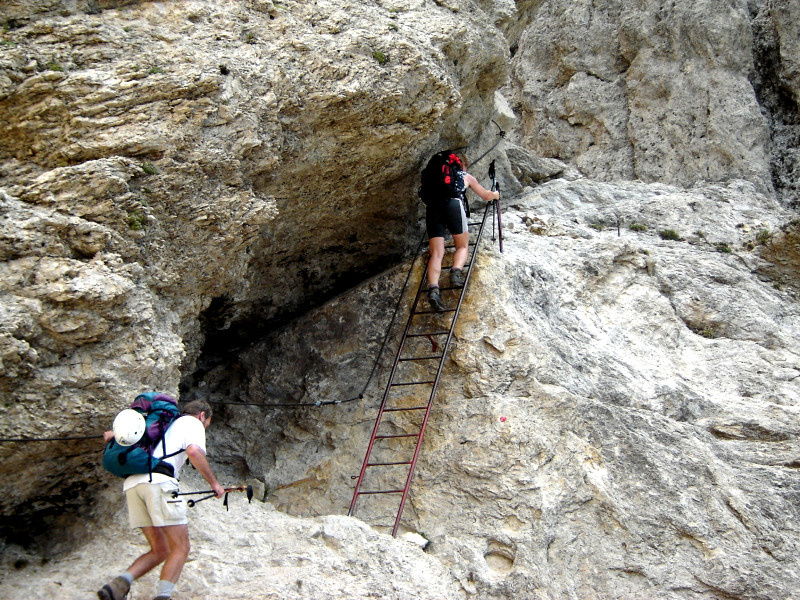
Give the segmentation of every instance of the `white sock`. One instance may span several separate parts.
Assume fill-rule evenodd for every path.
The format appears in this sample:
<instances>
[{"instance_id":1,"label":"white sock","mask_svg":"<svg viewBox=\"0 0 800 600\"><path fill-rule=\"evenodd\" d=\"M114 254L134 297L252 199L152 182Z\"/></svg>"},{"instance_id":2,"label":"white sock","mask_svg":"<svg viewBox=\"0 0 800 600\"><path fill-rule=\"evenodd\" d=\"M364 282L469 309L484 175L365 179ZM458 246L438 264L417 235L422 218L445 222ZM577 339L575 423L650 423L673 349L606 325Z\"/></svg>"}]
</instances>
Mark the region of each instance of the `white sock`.
<instances>
[{"instance_id":1,"label":"white sock","mask_svg":"<svg viewBox=\"0 0 800 600\"><path fill-rule=\"evenodd\" d=\"M129 572L127 571L120 575L121 578L125 579L128 583L131 586L134 580L134 576Z\"/></svg>"},{"instance_id":2,"label":"white sock","mask_svg":"<svg viewBox=\"0 0 800 600\"><path fill-rule=\"evenodd\" d=\"M173 582L166 580L159 580L156 596L165 596L170 597L174 588L175 584Z\"/></svg>"}]
</instances>

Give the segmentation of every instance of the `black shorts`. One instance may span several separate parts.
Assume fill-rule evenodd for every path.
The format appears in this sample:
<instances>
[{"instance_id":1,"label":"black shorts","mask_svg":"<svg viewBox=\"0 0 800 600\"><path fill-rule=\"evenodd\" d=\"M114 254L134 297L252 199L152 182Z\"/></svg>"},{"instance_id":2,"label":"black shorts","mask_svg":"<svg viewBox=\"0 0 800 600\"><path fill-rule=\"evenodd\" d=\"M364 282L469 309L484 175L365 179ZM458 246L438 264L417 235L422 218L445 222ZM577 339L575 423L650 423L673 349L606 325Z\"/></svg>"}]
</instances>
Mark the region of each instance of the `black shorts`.
<instances>
[{"instance_id":1,"label":"black shorts","mask_svg":"<svg viewBox=\"0 0 800 600\"><path fill-rule=\"evenodd\" d=\"M444 237L448 231L452 235L462 234L468 232L468 225L467 218L462 201L458 198L451 198L439 206L428 205L426 211L426 228L429 239L436 237Z\"/></svg>"}]
</instances>

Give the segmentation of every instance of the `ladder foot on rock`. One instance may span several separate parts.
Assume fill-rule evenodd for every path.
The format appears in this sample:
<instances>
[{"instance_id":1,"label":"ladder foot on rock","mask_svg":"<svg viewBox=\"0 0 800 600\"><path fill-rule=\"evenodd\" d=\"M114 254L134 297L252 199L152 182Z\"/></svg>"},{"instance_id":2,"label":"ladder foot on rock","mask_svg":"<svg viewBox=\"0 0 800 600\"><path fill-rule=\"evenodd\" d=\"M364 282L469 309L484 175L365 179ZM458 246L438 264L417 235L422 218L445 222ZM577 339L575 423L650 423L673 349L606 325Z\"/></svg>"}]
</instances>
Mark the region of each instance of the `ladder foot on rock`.
<instances>
[{"instance_id":1,"label":"ladder foot on rock","mask_svg":"<svg viewBox=\"0 0 800 600\"><path fill-rule=\"evenodd\" d=\"M377 415L359 475L351 477L357 480L348 514L353 516L359 499L369 497L400 496L392 529L392 535L396 536L429 419L435 396L456 324L473 270L469 268L476 257L491 205L488 204L481 221L468 223L472 227L478 226L476 239L468 245L472 251L464 268L465 278L463 287L441 287L440 292L451 292L450 307L443 311L419 309L420 299L426 288L427 267L419 284ZM403 413L422 414L421 423L395 423L383 417L388 414L401 415ZM427 353L422 353L425 337L431 345ZM398 398L392 392L406 390L405 399ZM436 324L429 325L430 315L437 315ZM361 490L369 473L370 477L367 490ZM381 470L380 474L372 478L372 473ZM447 337L437 343L434 338ZM394 473L385 474L390 468Z\"/></svg>"}]
</instances>

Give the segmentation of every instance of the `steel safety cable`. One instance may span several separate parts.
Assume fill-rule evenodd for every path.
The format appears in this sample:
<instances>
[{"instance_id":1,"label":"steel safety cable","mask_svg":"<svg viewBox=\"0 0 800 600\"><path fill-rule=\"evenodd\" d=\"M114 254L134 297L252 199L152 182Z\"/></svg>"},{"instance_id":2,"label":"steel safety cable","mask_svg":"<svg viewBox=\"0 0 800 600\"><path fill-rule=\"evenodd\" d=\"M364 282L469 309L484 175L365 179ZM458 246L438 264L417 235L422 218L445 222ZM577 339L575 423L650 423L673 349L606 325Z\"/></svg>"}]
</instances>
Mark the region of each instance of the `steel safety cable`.
<instances>
[{"instance_id":1,"label":"steel safety cable","mask_svg":"<svg viewBox=\"0 0 800 600\"><path fill-rule=\"evenodd\" d=\"M366 382L359 394L345 400L333 400L309 402L285 403L272 403L232 401L207 401L211 404L222 405L255 406L269 408L320 407L318 406L337 405L352 402L363 398L376 372L398 314L415 265L427 235L423 233L406 275L405 280L397 301L390 321L383 338L381 345Z\"/></svg>"},{"instance_id":2,"label":"steel safety cable","mask_svg":"<svg viewBox=\"0 0 800 600\"><path fill-rule=\"evenodd\" d=\"M423 234L409 268L405 281L377 355L365 384L358 395L344 400L289 403L236 402L224 401L209 401L210 404L223 405L256 406L267 408L284 408L317 407L331 405L337 405L352 402L363 398L377 370L378 365L387 344L389 336L397 316L415 264L425 240L426 234ZM59 441L76 441L102 438L103 434L86 436L74 436L59 438L52 437L44 438L0 438L0 443L48 442ZM503 140L506 133L493 119L492 121L498 129L499 139L486 151L471 163L470 167L475 165L499 145Z\"/></svg>"},{"instance_id":3,"label":"steel safety cable","mask_svg":"<svg viewBox=\"0 0 800 600\"><path fill-rule=\"evenodd\" d=\"M506 133L499 125L495 120L490 121L495 124L499 131L497 134L500 138L486 151L478 158L471 162L468 166L471 168L490 153L493 150L502 142L506 134Z\"/></svg>"},{"instance_id":4,"label":"steel safety cable","mask_svg":"<svg viewBox=\"0 0 800 600\"><path fill-rule=\"evenodd\" d=\"M69 441L86 440L102 438L103 434L95 434L97 435L63 437L59 438L54 437L40 438L0 438L0 443L25 442L40 442L63 441Z\"/></svg>"},{"instance_id":5,"label":"steel safety cable","mask_svg":"<svg viewBox=\"0 0 800 600\"><path fill-rule=\"evenodd\" d=\"M380 360L385 349L409 282L417 258L424 243L425 235L423 234L408 271L380 348L366 382L361 391L358 395L345 400L290 403L233 402L223 401L208 401L209 404L222 405L257 406L268 408L285 408L314 407L343 404L362 399L372 380L377 370ZM0 443L51 442L89 440L103 438L103 433L94 435L61 437L20 438L0 438Z\"/></svg>"}]
</instances>

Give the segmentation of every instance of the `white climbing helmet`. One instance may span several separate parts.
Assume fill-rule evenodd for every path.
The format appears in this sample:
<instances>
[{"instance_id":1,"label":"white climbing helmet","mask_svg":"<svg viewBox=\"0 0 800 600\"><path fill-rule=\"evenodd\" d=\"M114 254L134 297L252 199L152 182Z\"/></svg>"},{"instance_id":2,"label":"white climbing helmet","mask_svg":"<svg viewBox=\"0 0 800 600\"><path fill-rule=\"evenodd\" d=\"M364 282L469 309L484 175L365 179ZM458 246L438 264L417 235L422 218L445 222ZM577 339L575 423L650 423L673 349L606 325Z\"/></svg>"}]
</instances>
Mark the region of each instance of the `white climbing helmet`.
<instances>
[{"instance_id":1,"label":"white climbing helmet","mask_svg":"<svg viewBox=\"0 0 800 600\"><path fill-rule=\"evenodd\" d=\"M145 430L145 420L142 414L132 409L124 409L114 418L113 427L114 437L119 444L123 446L129 446L134 444L141 439Z\"/></svg>"}]
</instances>

